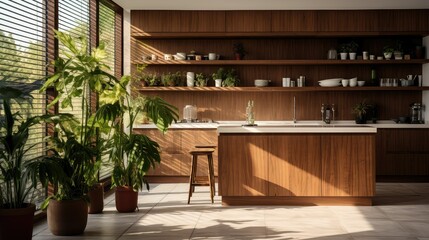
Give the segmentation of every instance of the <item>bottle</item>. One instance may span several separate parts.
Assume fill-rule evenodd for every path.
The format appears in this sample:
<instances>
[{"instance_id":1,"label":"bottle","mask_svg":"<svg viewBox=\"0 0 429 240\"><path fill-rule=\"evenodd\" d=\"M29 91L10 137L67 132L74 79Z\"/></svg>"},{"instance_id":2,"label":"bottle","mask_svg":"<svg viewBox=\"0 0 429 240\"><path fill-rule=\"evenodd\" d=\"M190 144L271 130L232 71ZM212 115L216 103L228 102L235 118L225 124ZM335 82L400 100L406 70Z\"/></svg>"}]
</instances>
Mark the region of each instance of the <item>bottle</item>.
<instances>
[{"instance_id":1,"label":"bottle","mask_svg":"<svg viewBox=\"0 0 429 240\"><path fill-rule=\"evenodd\" d=\"M254 125L254 123L255 119L253 110L254 104L253 100L249 100L248 103L247 107L246 108L246 124L249 125Z\"/></svg>"},{"instance_id":2,"label":"bottle","mask_svg":"<svg viewBox=\"0 0 429 240\"><path fill-rule=\"evenodd\" d=\"M329 104L327 104L325 111L325 123L330 124L331 118L331 108Z\"/></svg>"},{"instance_id":3,"label":"bottle","mask_svg":"<svg viewBox=\"0 0 429 240\"><path fill-rule=\"evenodd\" d=\"M374 86L378 86L378 83L376 71L375 69L371 69L371 77L370 82L371 84L369 85Z\"/></svg>"}]
</instances>

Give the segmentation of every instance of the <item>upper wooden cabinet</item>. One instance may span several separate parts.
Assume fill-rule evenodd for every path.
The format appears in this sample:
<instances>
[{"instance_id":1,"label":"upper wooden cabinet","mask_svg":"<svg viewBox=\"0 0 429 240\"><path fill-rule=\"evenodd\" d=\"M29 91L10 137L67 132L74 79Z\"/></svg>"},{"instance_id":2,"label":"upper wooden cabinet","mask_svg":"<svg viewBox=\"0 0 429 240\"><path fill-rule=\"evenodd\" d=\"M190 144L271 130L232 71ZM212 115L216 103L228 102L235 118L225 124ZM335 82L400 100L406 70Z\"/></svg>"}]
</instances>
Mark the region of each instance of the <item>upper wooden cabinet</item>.
<instances>
[{"instance_id":1,"label":"upper wooden cabinet","mask_svg":"<svg viewBox=\"0 0 429 240\"><path fill-rule=\"evenodd\" d=\"M148 33L162 33L177 32L179 33L184 32L188 33L197 32L204 32L208 33L213 32L225 32L225 11L160 11L140 10L131 11L131 30L132 34L136 35Z\"/></svg>"},{"instance_id":2,"label":"upper wooden cabinet","mask_svg":"<svg viewBox=\"0 0 429 240\"><path fill-rule=\"evenodd\" d=\"M369 10L370 11L348 10L327 10L325 11L317 11L316 21L317 23L316 31L321 32L371 32L378 31L378 13L380 12Z\"/></svg>"},{"instance_id":3,"label":"upper wooden cabinet","mask_svg":"<svg viewBox=\"0 0 429 240\"><path fill-rule=\"evenodd\" d=\"M423 9L421 10L380 10L378 16L378 31L383 32L423 32L427 33L429 30L429 9Z\"/></svg>"},{"instance_id":4,"label":"upper wooden cabinet","mask_svg":"<svg viewBox=\"0 0 429 240\"><path fill-rule=\"evenodd\" d=\"M271 17L272 29L271 27L272 32L292 32L296 31L301 32L312 32L316 31L316 15L317 17L316 11L272 11Z\"/></svg>"},{"instance_id":5,"label":"upper wooden cabinet","mask_svg":"<svg viewBox=\"0 0 429 240\"><path fill-rule=\"evenodd\" d=\"M226 25L226 32L271 32L271 11L226 11L226 17L225 21Z\"/></svg>"}]
</instances>

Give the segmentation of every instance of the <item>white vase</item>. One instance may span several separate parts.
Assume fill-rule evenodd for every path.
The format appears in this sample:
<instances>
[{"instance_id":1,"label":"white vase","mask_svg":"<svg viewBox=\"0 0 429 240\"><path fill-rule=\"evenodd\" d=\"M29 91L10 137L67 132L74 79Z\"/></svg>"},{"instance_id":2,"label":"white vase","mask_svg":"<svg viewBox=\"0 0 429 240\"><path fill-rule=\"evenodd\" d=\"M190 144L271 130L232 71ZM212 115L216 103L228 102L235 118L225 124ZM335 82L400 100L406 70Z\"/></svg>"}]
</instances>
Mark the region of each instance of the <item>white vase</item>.
<instances>
[{"instance_id":1,"label":"white vase","mask_svg":"<svg viewBox=\"0 0 429 240\"><path fill-rule=\"evenodd\" d=\"M215 87L221 87L222 81L222 79L215 79Z\"/></svg>"},{"instance_id":2,"label":"white vase","mask_svg":"<svg viewBox=\"0 0 429 240\"><path fill-rule=\"evenodd\" d=\"M190 87L194 87L195 81L195 73L193 72L187 72L187 86Z\"/></svg>"},{"instance_id":3,"label":"white vase","mask_svg":"<svg viewBox=\"0 0 429 240\"><path fill-rule=\"evenodd\" d=\"M350 60L355 60L356 58L356 53L354 52L350 52L352 53L349 53Z\"/></svg>"},{"instance_id":4,"label":"white vase","mask_svg":"<svg viewBox=\"0 0 429 240\"><path fill-rule=\"evenodd\" d=\"M342 60L346 60L347 58L348 53L340 53L340 59Z\"/></svg>"}]
</instances>

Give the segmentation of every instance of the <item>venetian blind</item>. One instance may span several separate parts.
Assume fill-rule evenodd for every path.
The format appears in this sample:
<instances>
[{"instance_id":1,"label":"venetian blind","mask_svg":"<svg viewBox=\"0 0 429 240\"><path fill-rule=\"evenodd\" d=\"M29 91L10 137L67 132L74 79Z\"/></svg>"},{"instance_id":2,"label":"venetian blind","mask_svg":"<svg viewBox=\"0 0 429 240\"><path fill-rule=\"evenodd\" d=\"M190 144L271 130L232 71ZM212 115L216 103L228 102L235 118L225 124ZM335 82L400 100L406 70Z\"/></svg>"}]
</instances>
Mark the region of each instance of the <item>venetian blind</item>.
<instances>
[{"instance_id":1,"label":"venetian blind","mask_svg":"<svg viewBox=\"0 0 429 240\"><path fill-rule=\"evenodd\" d=\"M45 99L45 94L38 91L46 74L47 57L46 46L46 21L47 9L45 0L0 0L0 80L3 84L19 86L21 84L34 89L31 93L33 98L31 106L30 104L20 106L16 104L12 106L12 112L19 112L24 119L31 116L45 114L46 108ZM30 128L30 136L27 142L27 146L36 145L26 154L25 159L28 160L45 154L45 146L42 140L46 134L44 125L41 124ZM40 185L29 200L35 202L37 206L44 200L45 192ZM0 111L0 117L5 113ZM9 79L6 83L5 78Z\"/></svg>"}]
</instances>

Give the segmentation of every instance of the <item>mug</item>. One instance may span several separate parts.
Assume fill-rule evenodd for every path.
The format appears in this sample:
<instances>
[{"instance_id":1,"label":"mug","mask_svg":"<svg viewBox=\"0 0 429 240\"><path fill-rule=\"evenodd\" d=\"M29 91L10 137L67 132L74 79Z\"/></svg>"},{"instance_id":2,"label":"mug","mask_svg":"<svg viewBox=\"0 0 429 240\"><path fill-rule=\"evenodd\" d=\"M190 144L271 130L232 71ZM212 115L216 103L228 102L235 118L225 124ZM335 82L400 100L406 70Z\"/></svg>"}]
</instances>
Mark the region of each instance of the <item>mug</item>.
<instances>
[{"instance_id":1,"label":"mug","mask_svg":"<svg viewBox=\"0 0 429 240\"><path fill-rule=\"evenodd\" d=\"M216 60L217 56L216 53L209 53L208 56L208 60Z\"/></svg>"},{"instance_id":2,"label":"mug","mask_svg":"<svg viewBox=\"0 0 429 240\"><path fill-rule=\"evenodd\" d=\"M173 56L172 58L172 54L164 54L164 60L172 60Z\"/></svg>"},{"instance_id":3,"label":"mug","mask_svg":"<svg viewBox=\"0 0 429 240\"><path fill-rule=\"evenodd\" d=\"M348 79L345 79L341 80L341 82L343 87L347 87L349 83L349 80Z\"/></svg>"}]
</instances>

